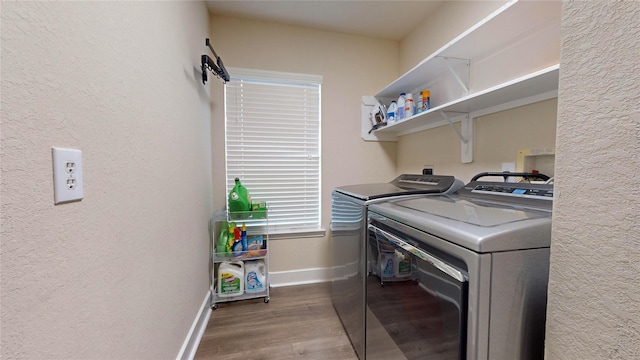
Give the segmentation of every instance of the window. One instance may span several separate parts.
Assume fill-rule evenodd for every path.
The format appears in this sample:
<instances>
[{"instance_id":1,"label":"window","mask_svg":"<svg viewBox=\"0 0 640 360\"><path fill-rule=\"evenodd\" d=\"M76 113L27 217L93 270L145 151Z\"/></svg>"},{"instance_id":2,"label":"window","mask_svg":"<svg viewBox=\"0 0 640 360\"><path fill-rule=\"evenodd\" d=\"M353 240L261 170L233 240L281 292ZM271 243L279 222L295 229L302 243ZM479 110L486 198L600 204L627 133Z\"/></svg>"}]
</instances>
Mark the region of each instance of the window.
<instances>
[{"instance_id":1,"label":"window","mask_svg":"<svg viewBox=\"0 0 640 360\"><path fill-rule=\"evenodd\" d=\"M237 176L249 192L253 200L266 201L269 208L269 219L270 233L302 233L320 230L320 192L321 186L320 115L321 76L232 68L228 68L231 79L225 86L225 132L227 195L234 185L234 180Z\"/></svg>"}]
</instances>

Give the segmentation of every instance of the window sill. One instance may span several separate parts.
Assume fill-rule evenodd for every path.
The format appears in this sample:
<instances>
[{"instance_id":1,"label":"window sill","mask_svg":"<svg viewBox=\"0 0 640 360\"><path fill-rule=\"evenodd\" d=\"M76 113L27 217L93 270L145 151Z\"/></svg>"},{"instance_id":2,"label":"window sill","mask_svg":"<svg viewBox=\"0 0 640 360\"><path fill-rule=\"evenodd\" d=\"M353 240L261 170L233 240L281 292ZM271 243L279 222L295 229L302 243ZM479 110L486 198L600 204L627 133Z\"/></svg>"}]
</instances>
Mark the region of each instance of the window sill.
<instances>
[{"instance_id":1,"label":"window sill","mask_svg":"<svg viewBox=\"0 0 640 360\"><path fill-rule=\"evenodd\" d=\"M317 230L313 230L293 232L269 233L269 240L295 239L298 238L312 238L319 237L317 238L323 237L327 234L325 229L319 229Z\"/></svg>"}]
</instances>

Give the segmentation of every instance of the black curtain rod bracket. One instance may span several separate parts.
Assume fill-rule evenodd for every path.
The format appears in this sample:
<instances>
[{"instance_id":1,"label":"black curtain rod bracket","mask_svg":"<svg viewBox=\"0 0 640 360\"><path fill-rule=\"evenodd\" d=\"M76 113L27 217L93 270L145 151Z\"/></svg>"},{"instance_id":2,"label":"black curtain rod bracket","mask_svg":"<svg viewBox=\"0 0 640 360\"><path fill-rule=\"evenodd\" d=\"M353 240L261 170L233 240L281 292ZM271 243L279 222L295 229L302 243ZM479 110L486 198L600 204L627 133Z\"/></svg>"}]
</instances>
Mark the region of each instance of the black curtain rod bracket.
<instances>
[{"instance_id":1,"label":"black curtain rod bracket","mask_svg":"<svg viewBox=\"0 0 640 360\"><path fill-rule=\"evenodd\" d=\"M230 76L223 63L221 58L217 55L210 43L209 38L206 38L205 44L211 51L215 59L215 61L206 54L201 55L201 59L202 79L204 85L208 79L207 77L207 70L211 71L215 76L222 79L225 83L230 81Z\"/></svg>"}]
</instances>

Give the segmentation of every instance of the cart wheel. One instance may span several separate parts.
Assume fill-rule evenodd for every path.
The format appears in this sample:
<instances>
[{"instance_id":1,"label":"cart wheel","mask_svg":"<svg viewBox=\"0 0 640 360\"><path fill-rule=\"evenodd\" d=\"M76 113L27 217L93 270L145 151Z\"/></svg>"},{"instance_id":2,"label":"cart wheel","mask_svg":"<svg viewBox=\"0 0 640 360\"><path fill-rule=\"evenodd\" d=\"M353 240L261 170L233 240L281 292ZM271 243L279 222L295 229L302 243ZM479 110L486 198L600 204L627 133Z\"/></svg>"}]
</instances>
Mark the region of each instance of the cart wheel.
<instances>
[{"instance_id":1,"label":"cart wheel","mask_svg":"<svg viewBox=\"0 0 640 360\"><path fill-rule=\"evenodd\" d=\"M264 303L269 303L270 299L270 297L265 297L264 299Z\"/></svg>"},{"instance_id":2,"label":"cart wheel","mask_svg":"<svg viewBox=\"0 0 640 360\"><path fill-rule=\"evenodd\" d=\"M215 303L211 308L212 310L216 310L218 307L217 303L216 305Z\"/></svg>"},{"instance_id":3,"label":"cart wheel","mask_svg":"<svg viewBox=\"0 0 640 360\"><path fill-rule=\"evenodd\" d=\"M414 285L419 285L419 280L415 279L417 280L413 280Z\"/></svg>"}]
</instances>

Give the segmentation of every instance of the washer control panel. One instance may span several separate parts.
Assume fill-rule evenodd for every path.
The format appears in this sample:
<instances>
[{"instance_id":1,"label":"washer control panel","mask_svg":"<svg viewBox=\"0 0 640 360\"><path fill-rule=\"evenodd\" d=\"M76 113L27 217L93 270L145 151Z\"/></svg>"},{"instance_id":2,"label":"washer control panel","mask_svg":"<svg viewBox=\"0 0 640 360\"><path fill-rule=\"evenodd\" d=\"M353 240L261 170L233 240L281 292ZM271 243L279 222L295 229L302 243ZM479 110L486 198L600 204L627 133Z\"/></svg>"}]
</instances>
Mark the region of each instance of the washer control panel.
<instances>
[{"instance_id":1,"label":"washer control panel","mask_svg":"<svg viewBox=\"0 0 640 360\"><path fill-rule=\"evenodd\" d=\"M481 194L486 194L506 196L522 198L526 198L546 200L553 200L553 188L549 186L540 188L538 187L532 188L530 184L521 184L515 183L513 184L477 184L471 191L472 193Z\"/></svg>"},{"instance_id":2,"label":"washer control panel","mask_svg":"<svg viewBox=\"0 0 640 360\"><path fill-rule=\"evenodd\" d=\"M398 183L403 184L410 184L431 185L438 185L443 179L438 177L426 175L409 175L405 174L397 178Z\"/></svg>"},{"instance_id":3,"label":"washer control panel","mask_svg":"<svg viewBox=\"0 0 640 360\"><path fill-rule=\"evenodd\" d=\"M495 201L503 203L536 208L546 210L552 210L554 193L553 188L553 184L496 182L480 181L475 180L458 190L458 194L464 197L485 201Z\"/></svg>"}]
</instances>

